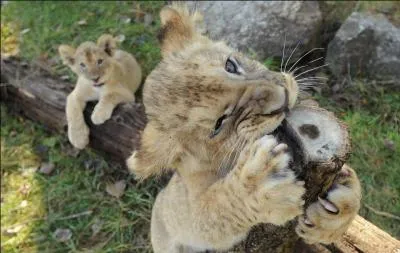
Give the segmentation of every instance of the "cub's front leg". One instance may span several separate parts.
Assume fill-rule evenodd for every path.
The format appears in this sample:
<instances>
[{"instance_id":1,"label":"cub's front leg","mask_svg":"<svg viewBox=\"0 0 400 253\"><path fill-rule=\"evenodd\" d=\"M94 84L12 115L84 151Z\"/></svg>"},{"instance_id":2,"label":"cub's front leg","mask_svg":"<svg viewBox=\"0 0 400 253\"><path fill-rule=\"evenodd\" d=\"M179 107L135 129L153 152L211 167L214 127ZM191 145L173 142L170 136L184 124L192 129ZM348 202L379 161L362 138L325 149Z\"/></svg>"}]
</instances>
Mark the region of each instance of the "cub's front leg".
<instances>
[{"instance_id":1,"label":"cub's front leg","mask_svg":"<svg viewBox=\"0 0 400 253\"><path fill-rule=\"evenodd\" d=\"M89 129L84 120L83 111L86 105L86 99L82 96L77 87L67 98L66 105L66 113L68 128L68 137L71 144L75 147L79 149L83 149L89 142Z\"/></svg>"},{"instance_id":2,"label":"cub's front leg","mask_svg":"<svg viewBox=\"0 0 400 253\"><path fill-rule=\"evenodd\" d=\"M214 249L223 250L231 247L245 236L253 225L260 223L270 223L281 225L302 214L304 201L302 197L305 191L304 182L296 180L294 173L288 168L289 156L286 152L287 144L278 144L273 136L264 136L243 150L236 166L225 178L211 186L198 200L193 200L195 211L193 215L196 233L204 238Z\"/></svg>"},{"instance_id":3,"label":"cub's front leg","mask_svg":"<svg viewBox=\"0 0 400 253\"><path fill-rule=\"evenodd\" d=\"M99 101L95 107L91 117L92 122L97 125L102 124L107 120L111 118L114 109L119 103L126 102L134 101L134 96L131 92L127 90L125 94L123 93L105 93L100 97Z\"/></svg>"},{"instance_id":4,"label":"cub's front leg","mask_svg":"<svg viewBox=\"0 0 400 253\"><path fill-rule=\"evenodd\" d=\"M345 164L331 187L324 196L320 196L318 200L307 208L304 216L299 219L299 223L296 229L297 234L301 237L308 243L331 243L339 239L344 234L359 211L361 196L361 187L355 171Z\"/></svg>"}]
</instances>

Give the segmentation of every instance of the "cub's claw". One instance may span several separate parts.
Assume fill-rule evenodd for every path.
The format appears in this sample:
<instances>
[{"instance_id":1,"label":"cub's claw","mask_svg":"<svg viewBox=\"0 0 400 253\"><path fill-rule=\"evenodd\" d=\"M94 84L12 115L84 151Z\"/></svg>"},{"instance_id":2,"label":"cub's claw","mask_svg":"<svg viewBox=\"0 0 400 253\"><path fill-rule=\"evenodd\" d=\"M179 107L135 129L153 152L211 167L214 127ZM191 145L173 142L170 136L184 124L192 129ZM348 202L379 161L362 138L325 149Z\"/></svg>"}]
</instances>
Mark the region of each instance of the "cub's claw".
<instances>
[{"instance_id":1,"label":"cub's claw","mask_svg":"<svg viewBox=\"0 0 400 253\"><path fill-rule=\"evenodd\" d=\"M318 197L318 200L319 202L326 210L327 211L333 214L338 214L339 211L337 207L332 203L328 200L324 199L320 197Z\"/></svg>"},{"instance_id":2,"label":"cub's claw","mask_svg":"<svg viewBox=\"0 0 400 253\"><path fill-rule=\"evenodd\" d=\"M299 223L296 229L297 234L301 237L308 243L330 243L341 237L347 229L356 215L360 207L361 191L358 179L354 171L346 165L344 165L331 188L327 192L325 197L318 197L318 200L310 205L307 209L305 215L299 218Z\"/></svg>"}]
</instances>

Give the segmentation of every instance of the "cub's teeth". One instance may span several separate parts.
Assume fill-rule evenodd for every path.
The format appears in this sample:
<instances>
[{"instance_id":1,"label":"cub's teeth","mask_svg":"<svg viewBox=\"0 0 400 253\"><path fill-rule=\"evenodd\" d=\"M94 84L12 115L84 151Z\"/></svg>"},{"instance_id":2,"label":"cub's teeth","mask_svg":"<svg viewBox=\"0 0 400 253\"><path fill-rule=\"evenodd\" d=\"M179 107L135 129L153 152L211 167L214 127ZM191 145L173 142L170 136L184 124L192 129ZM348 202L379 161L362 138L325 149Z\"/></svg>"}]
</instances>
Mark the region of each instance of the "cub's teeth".
<instances>
[{"instance_id":1,"label":"cub's teeth","mask_svg":"<svg viewBox=\"0 0 400 253\"><path fill-rule=\"evenodd\" d=\"M306 217L304 219L304 222L307 226L312 227L315 225Z\"/></svg>"},{"instance_id":2,"label":"cub's teeth","mask_svg":"<svg viewBox=\"0 0 400 253\"><path fill-rule=\"evenodd\" d=\"M332 213L337 214L339 211L337 207L329 201L324 199L320 197L318 197L318 199L321 205L328 211Z\"/></svg>"}]
</instances>

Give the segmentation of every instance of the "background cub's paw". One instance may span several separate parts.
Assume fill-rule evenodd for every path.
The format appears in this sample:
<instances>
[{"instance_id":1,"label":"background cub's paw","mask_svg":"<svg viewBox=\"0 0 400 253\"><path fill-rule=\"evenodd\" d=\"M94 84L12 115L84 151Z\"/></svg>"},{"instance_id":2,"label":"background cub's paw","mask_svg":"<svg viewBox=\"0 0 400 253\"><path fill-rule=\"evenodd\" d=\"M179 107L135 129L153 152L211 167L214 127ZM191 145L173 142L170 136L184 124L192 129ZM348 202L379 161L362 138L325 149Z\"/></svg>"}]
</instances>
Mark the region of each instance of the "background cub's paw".
<instances>
[{"instance_id":1,"label":"background cub's paw","mask_svg":"<svg viewBox=\"0 0 400 253\"><path fill-rule=\"evenodd\" d=\"M324 196L320 196L318 200L307 208L305 215L299 218L299 223L296 229L297 234L301 237L308 243L330 243L340 238L345 232L358 212L360 207L361 193L360 185L356 174L351 168L346 165L344 165L333 185Z\"/></svg>"},{"instance_id":2,"label":"background cub's paw","mask_svg":"<svg viewBox=\"0 0 400 253\"><path fill-rule=\"evenodd\" d=\"M82 149L86 147L88 145L89 141L89 129L87 126L83 126L79 128L68 128L68 137L70 142L75 148Z\"/></svg>"},{"instance_id":3,"label":"background cub's paw","mask_svg":"<svg viewBox=\"0 0 400 253\"><path fill-rule=\"evenodd\" d=\"M283 224L288 221L303 213L303 209L304 201L302 197L305 191L304 186L304 182L296 180L295 174L287 167L291 158L287 152L287 144L279 144L273 136L264 136L255 142L252 147L248 150L248 154L247 162L243 165L242 177L248 189L255 191L254 196L254 202L249 205L259 205L262 211L260 215L260 222L267 222L279 225Z\"/></svg>"},{"instance_id":4,"label":"background cub's paw","mask_svg":"<svg viewBox=\"0 0 400 253\"><path fill-rule=\"evenodd\" d=\"M112 114L112 110L105 108L98 108L96 106L91 116L91 121L96 125L102 124L107 120L111 118Z\"/></svg>"}]
</instances>

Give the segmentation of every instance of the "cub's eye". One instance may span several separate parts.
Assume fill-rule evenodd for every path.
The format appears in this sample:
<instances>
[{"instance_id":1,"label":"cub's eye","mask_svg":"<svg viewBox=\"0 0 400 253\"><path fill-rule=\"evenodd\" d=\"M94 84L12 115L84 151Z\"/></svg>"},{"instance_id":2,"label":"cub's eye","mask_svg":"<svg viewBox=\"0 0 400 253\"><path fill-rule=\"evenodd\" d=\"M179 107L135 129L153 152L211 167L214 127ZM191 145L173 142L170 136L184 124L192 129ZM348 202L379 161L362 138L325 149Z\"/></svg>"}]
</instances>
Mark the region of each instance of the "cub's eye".
<instances>
[{"instance_id":1,"label":"cub's eye","mask_svg":"<svg viewBox=\"0 0 400 253\"><path fill-rule=\"evenodd\" d=\"M227 115L224 115L222 116L217 120L213 131L210 136L210 138L212 138L216 136L222 129L222 125L223 121L227 118Z\"/></svg>"},{"instance_id":2,"label":"cub's eye","mask_svg":"<svg viewBox=\"0 0 400 253\"><path fill-rule=\"evenodd\" d=\"M102 65L103 61L103 59L98 59L97 64L97 65L101 66L99 65Z\"/></svg>"},{"instance_id":3,"label":"cub's eye","mask_svg":"<svg viewBox=\"0 0 400 253\"><path fill-rule=\"evenodd\" d=\"M237 74L241 74L238 71L238 67L236 62L229 57L226 62L225 66L225 70L230 73Z\"/></svg>"},{"instance_id":4,"label":"cub's eye","mask_svg":"<svg viewBox=\"0 0 400 253\"><path fill-rule=\"evenodd\" d=\"M83 68L87 67L86 66L84 63L80 63L80 67Z\"/></svg>"}]
</instances>

